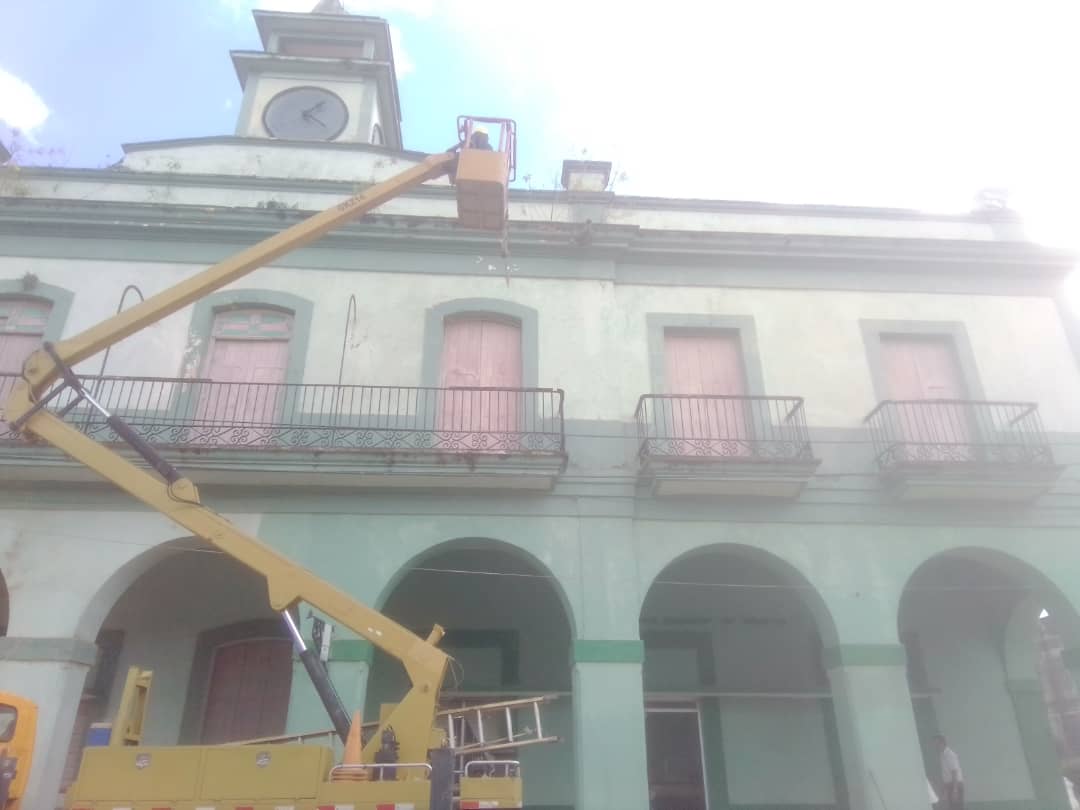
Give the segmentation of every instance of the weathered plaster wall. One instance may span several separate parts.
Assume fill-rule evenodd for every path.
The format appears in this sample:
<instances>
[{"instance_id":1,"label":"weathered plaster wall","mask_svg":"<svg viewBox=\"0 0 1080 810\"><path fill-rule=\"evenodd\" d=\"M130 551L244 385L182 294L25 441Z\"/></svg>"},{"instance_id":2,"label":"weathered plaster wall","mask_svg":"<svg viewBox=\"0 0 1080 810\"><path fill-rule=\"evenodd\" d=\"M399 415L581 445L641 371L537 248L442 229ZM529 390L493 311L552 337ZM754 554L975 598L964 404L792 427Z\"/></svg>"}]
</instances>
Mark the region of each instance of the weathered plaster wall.
<instances>
[{"instance_id":1,"label":"weathered plaster wall","mask_svg":"<svg viewBox=\"0 0 1080 810\"><path fill-rule=\"evenodd\" d=\"M344 382L389 385L420 385L423 362L425 313L428 308L458 298L498 298L533 308L539 312L539 384L567 390L566 413L569 418L630 420L638 397L652 390L646 316L651 313L732 315L753 317L760 362L767 394L804 396L809 424L856 428L878 402L860 320L959 322L967 332L986 399L1036 401L1048 430L1080 430L1080 417L1070 403L1080 400L1080 377L1053 300L1033 297L763 289L706 290L688 286L649 287L590 280L510 278L494 271L487 276L424 275L422 256L416 256L411 273L345 272L270 267L234 284L233 288L281 291L312 300L315 314L304 370L305 383L335 383L349 295L358 297L357 327L346 350ZM64 334L72 334L114 312L124 285L136 282L147 296L201 269L196 265L19 258L0 258L0 278L15 278L34 271L42 281L71 290L76 295ZM187 308L117 346L110 360L110 373L173 375L180 373L191 317ZM595 358L620 371L599 385L591 363L580 362L583 357ZM464 256L450 260L471 271L481 258ZM358 257L359 264L378 269L379 257ZM95 372L98 364L90 360L80 368Z\"/></svg>"}]
</instances>

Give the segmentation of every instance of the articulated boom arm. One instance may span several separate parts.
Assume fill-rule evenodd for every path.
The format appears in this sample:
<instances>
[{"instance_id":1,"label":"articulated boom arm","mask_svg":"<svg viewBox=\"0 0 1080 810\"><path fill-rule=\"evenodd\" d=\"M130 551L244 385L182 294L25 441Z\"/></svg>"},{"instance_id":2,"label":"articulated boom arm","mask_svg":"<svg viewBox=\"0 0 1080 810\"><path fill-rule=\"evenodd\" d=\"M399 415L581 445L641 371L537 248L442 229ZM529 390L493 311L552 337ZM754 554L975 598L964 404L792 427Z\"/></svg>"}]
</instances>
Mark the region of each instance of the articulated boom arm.
<instances>
[{"instance_id":1,"label":"articulated boom arm","mask_svg":"<svg viewBox=\"0 0 1080 810\"><path fill-rule=\"evenodd\" d=\"M427 641L356 600L234 526L200 503L196 487L117 417L101 411L115 431L132 445L162 477L152 474L84 434L47 409L49 387L61 378L96 408L100 408L69 371L72 366L292 250L309 243L417 185L452 171L458 156L453 152L430 156L416 166L255 245L73 337L33 353L24 364L22 379L14 387L5 405L6 419L18 428L50 444L265 578L272 607L285 614L298 643L302 642L287 612L302 600L402 662L413 687L385 721L396 730L402 762L426 762L432 724L449 657L435 646L443 631L436 625ZM377 732L364 749L364 760L371 763L382 736ZM343 717L333 718L340 734Z\"/></svg>"}]
</instances>

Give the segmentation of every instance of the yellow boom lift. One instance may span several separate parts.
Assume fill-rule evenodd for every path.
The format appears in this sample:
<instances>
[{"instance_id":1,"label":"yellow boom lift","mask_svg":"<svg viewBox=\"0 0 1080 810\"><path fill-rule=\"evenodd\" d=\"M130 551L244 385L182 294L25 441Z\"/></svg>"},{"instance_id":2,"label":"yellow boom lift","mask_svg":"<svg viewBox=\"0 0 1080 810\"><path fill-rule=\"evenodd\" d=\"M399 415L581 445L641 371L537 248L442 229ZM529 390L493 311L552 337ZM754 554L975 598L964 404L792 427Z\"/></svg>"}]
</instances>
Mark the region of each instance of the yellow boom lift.
<instances>
[{"instance_id":1,"label":"yellow boom lift","mask_svg":"<svg viewBox=\"0 0 1080 810\"><path fill-rule=\"evenodd\" d=\"M456 187L460 225L467 228L502 231L507 223L507 190L516 165L516 126L510 119L459 117L457 144L444 153L432 155L396 176L303 221L56 345L47 342L27 359L6 404L5 419L29 438L45 441L265 578L270 605L280 613L345 749L344 761L337 764L331 747L308 744L141 747L138 734L126 735L115 729L109 746L86 748L77 780L66 794L70 810L160 810L324 810L449 810L453 800L463 809L521 807L521 774L516 762L485 760L453 773L454 756L486 755L534 742L548 742L539 723L540 698L468 709L480 726L480 742L461 740L462 718L437 709L449 658L437 645L444 631L437 625L423 639L240 530L201 503L196 486L118 416L102 407L71 370L74 365L291 251L313 241L427 181L447 175ZM361 747L359 711L350 719L314 650L307 648L293 616L303 601L401 662L412 685L398 703L383 706L375 732ZM0 693L0 808L19 808L24 795L33 744L35 709L30 702ZM94 409L148 466L149 470L83 434L63 419L78 402ZM484 710L505 714L506 733L484 741ZM515 734L510 718L522 705L535 712L536 728ZM473 137L481 127L499 132L497 138Z\"/></svg>"}]
</instances>

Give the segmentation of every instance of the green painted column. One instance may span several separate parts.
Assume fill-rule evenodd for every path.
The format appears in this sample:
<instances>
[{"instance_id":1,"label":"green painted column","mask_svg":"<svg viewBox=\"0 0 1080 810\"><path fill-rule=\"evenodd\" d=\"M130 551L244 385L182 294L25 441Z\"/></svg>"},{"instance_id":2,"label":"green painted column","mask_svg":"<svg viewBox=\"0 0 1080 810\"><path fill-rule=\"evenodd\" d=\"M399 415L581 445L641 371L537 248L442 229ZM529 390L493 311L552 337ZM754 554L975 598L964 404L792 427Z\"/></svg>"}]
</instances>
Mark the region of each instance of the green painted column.
<instances>
[{"instance_id":1,"label":"green painted column","mask_svg":"<svg viewBox=\"0 0 1080 810\"><path fill-rule=\"evenodd\" d=\"M575 764L575 810L649 810L642 668L645 647L640 640L574 640L572 649Z\"/></svg>"},{"instance_id":2,"label":"green painted column","mask_svg":"<svg viewBox=\"0 0 1080 810\"><path fill-rule=\"evenodd\" d=\"M1033 679L1011 679L1007 685L1012 701L1019 731L1033 787L1041 810L1069 810L1070 806L1064 784L1057 751L1054 743L1040 681Z\"/></svg>"},{"instance_id":3,"label":"green painted column","mask_svg":"<svg viewBox=\"0 0 1080 810\"><path fill-rule=\"evenodd\" d=\"M95 660L97 649L93 643L71 638L46 638L0 637L0 684L4 689L34 702L39 710L31 773L23 808L55 808L78 707L89 669Z\"/></svg>"},{"instance_id":4,"label":"green painted column","mask_svg":"<svg viewBox=\"0 0 1080 810\"><path fill-rule=\"evenodd\" d=\"M832 692L845 778L851 810L912 810L929 808L926 780L907 680L904 648L898 644L863 644L837 646L826 651L826 661Z\"/></svg>"}]
</instances>

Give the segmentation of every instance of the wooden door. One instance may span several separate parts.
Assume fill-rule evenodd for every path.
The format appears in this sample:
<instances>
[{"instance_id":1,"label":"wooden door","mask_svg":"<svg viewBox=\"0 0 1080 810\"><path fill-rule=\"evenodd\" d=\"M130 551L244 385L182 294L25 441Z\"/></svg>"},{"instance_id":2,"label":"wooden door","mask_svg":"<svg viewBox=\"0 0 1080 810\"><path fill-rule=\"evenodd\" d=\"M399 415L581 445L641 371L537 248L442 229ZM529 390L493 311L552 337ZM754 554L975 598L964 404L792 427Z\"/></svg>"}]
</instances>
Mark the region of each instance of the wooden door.
<instances>
[{"instance_id":1,"label":"wooden door","mask_svg":"<svg viewBox=\"0 0 1080 810\"><path fill-rule=\"evenodd\" d=\"M292 645L286 639L254 639L219 646L215 651L207 693L201 741L205 744L215 744L284 734L292 674Z\"/></svg>"},{"instance_id":2,"label":"wooden door","mask_svg":"<svg viewBox=\"0 0 1080 810\"><path fill-rule=\"evenodd\" d=\"M518 445L520 420L522 375L520 326L511 322L480 318L456 318L445 321L440 383L441 399L436 429L451 436L451 442L479 452L495 452L513 449Z\"/></svg>"},{"instance_id":3,"label":"wooden door","mask_svg":"<svg viewBox=\"0 0 1080 810\"><path fill-rule=\"evenodd\" d=\"M39 300L15 298L11 299L0 299L0 409L15 382L13 376L21 373L23 363L30 354L41 346L51 307L51 303Z\"/></svg>"},{"instance_id":4,"label":"wooden door","mask_svg":"<svg viewBox=\"0 0 1080 810\"><path fill-rule=\"evenodd\" d=\"M751 419L745 399L716 399L709 396L743 397L747 395L740 340L736 333L716 331L708 332L670 331L665 334L665 366L667 394L692 396L670 399L664 426L675 440L678 453L687 455L714 454L729 456L744 456L752 453Z\"/></svg>"},{"instance_id":5,"label":"wooden door","mask_svg":"<svg viewBox=\"0 0 1080 810\"><path fill-rule=\"evenodd\" d=\"M707 810L703 751L701 747L700 719L697 710L683 710L647 708L645 717L646 735L647 770L650 798L650 809L655 810Z\"/></svg>"},{"instance_id":6,"label":"wooden door","mask_svg":"<svg viewBox=\"0 0 1080 810\"><path fill-rule=\"evenodd\" d=\"M972 436L973 432L966 391L952 339L940 336L882 336L882 348L888 398L899 403L890 414L895 423L890 427L905 443L903 461L921 461L971 460L973 451Z\"/></svg>"},{"instance_id":7,"label":"wooden door","mask_svg":"<svg viewBox=\"0 0 1080 810\"><path fill-rule=\"evenodd\" d=\"M200 424L200 432L209 442L248 446L265 444L279 420L287 371L291 317L275 311L234 310L219 314L215 320L213 336L203 375L213 383L201 386L195 417Z\"/></svg>"}]
</instances>

